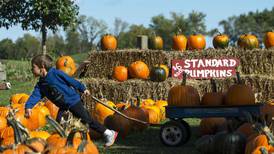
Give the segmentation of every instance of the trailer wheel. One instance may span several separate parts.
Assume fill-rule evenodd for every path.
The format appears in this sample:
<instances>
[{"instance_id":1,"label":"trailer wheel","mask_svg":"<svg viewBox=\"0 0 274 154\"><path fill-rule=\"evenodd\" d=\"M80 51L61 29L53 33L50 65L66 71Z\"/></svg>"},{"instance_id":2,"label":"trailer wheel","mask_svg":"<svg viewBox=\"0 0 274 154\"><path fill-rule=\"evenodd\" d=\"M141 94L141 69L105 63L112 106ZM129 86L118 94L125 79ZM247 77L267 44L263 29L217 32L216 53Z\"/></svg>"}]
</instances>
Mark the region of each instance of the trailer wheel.
<instances>
[{"instance_id":1,"label":"trailer wheel","mask_svg":"<svg viewBox=\"0 0 274 154\"><path fill-rule=\"evenodd\" d=\"M163 144L164 144L168 146L178 146L183 144L187 142L189 138L189 128L188 128L180 121L170 121L168 122L167 122L161 127L160 132L160 138Z\"/></svg>"}]
</instances>

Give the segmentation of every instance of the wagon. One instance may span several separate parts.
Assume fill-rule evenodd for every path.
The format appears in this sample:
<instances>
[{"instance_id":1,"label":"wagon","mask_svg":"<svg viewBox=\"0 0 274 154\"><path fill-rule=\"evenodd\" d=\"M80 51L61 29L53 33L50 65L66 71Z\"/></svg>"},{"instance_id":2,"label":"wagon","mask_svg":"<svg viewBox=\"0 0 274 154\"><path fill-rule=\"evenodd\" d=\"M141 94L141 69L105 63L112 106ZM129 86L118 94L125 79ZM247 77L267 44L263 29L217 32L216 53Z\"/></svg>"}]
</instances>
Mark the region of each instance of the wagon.
<instances>
[{"instance_id":1,"label":"wagon","mask_svg":"<svg viewBox=\"0 0 274 154\"><path fill-rule=\"evenodd\" d=\"M247 113L254 116L259 116L260 114L260 110L261 104L257 104L253 105L230 106L192 106L186 107L170 106L166 106L166 116L169 120L160 126L160 138L163 144L169 146L177 146L181 145L185 143L190 139L191 133L190 127L188 123L184 120L182 119L187 118L196 118L215 117L236 118L236 119L240 118L244 118Z\"/></svg>"}]
</instances>

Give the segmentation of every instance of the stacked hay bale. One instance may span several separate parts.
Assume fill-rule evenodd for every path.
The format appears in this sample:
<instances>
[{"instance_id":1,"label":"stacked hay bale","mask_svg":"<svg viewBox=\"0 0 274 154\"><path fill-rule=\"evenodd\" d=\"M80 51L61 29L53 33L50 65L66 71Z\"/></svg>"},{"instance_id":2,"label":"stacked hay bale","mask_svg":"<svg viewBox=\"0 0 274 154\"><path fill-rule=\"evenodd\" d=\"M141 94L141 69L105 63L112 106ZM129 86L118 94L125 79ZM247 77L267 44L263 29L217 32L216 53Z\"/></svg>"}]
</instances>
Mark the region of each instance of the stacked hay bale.
<instances>
[{"instance_id":1,"label":"stacked hay bale","mask_svg":"<svg viewBox=\"0 0 274 154\"><path fill-rule=\"evenodd\" d=\"M149 50L128 49L126 50L117 50L116 52L100 51L92 51L89 55L88 61L85 66L78 70L77 74L86 85L91 90L92 94L100 98L103 96L108 99L116 102L129 100L133 97L139 96L142 98L165 99L167 98L168 90L173 86L180 83L179 79L169 78L163 82L154 82L147 80L131 79L124 82L118 82L111 79L113 66L122 65L129 66L133 61L142 60L151 68L157 64L167 64L171 69L171 60L176 59L211 58L232 57L240 58L240 65L239 70L241 74L243 81L247 84L251 85L258 96L257 101L265 101L274 97L274 50L259 49L251 50L244 50L236 48L229 48L221 50L208 49L201 52L185 51L187 52L171 51ZM210 91L211 86L208 80L187 80L188 84L193 86L198 89L201 96L206 92ZM216 80L218 91L226 91L228 87L234 83L234 78L228 78L226 79L220 79Z\"/></svg>"}]
</instances>

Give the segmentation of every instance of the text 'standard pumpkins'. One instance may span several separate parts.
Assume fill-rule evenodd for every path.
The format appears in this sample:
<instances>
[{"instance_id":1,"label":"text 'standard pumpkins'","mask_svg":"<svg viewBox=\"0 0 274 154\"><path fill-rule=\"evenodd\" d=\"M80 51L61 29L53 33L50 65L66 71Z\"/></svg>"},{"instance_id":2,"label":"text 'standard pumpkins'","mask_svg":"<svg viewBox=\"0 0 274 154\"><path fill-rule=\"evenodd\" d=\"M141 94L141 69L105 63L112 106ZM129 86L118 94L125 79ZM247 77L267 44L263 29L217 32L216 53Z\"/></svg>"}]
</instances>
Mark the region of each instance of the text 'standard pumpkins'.
<instances>
[{"instance_id":1,"label":"text 'standard pumpkins'","mask_svg":"<svg viewBox=\"0 0 274 154\"><path fill-rule=\"evenodd\" d=\"M163 43L164 45L162 37L158 36L154 36L154 37L149 38L149 48L151 49L158 50L162 50L163 48Z\"/></svg>"},{"instance_id":2,"label":"text 'standard pumpkins'","mask_svg":"<svg viewBox=\"0 0 274 154\"><path fill-rule=\"evenodd\" d=\"M76 71L76 66L74 61L72 57L68 56L61 56L61 57L57 59L56 64L56 68L63 71L64 72L70 76L72 76Z\"/></svg>"},{"instance_id":3,"label":"text 'standard pumpkins'","mask_svg":"<svg viewBox=\"0 0 274 154\"><path fill-rule=\"evenodd\" d=\"M168 95L168 105L171 106L195 106L200 104L200 97L198 92L194 87L186 85L186 73L183 73L183 80L181 85L178 85L174 86L169 90Z\"/></svg>"},{"instance_id":4,"label":"text 'standard pumpkins'","mask_svg":"<svg viewBox=\"0 0 274 154\"><path fill-rule=\"evenodd\" d=\"M101 38L101 49L104 50L112 50L112 51L116 50L117 46L117 41L116 39L113 35L107 34L105 35Z\"/></svg>"},{"instance_id":5,"label":"text 'standard pumpkins'","mask_svg":"<svg viewBox=\"0 0 274 154\"><path fill-rule=\"evenodd\" d=\"M274 32L266 32L265 36L264 37L264 44L266 48L270 48L274 47Z\"/></svg>"},{"instance_id":6,"label":"text 'standard pumpkins'","mask_svg":"<svg viewBox=\"0 0 274 154\"><path fill-rule=\"evenodd\" d=\"M143 79L147 79L149 76L150 71L147 65L148 64L143 63L145 62L140 61L136 61L132 63L129 68L129 73L131 77L136 78Z\"/></svg>"},{"instance_id":7,"label":"text 'standard pumpkins'","mask_svg":"<svg viewBox=\"0 0 274 154\"><path fill-rule=\"evenodd\" d=\"M188 41L186 37L183 35L174 35L172 39L173 41L173 49L176 50L180 51L184 51L186 50L187 42Z\"/></svg>"},{"instance_id":8,"label":"text 'standard pumpkins'","mask_svg":"<svg viewBox=\"0 0 274 154\"><path fill-rule=\"evenodd\" d=\"M213 45L215 49L221 48L222 49L226 48L227 46L228 48L229 41L229 37L227 35L219 33L219 34L214 37L213 40Z\"/></svg>"},{"instance_id":9,"label":"text 'standard pumpkins'","mask_svg":"<svg viewBox=\"0 0 274 154\"><path fill-rule=\"evenodd\" d=\"M188 38L187 46L189 50L201 50L205 48L206 46L206 42L205 37L201 34L192 34L194 35L190 35Z\"/></svg>"},{"instance_id":10,"label":"text 'standard pumpkins'","mask_svg":"<svg viewBox=\"0 0 274 154\"><path fill-rule=\"evenodd\" d=\"M256 36L251 34L243 34L245 35L240 35L240 36L237 43L240 48L247 49L251 49L258 48L259 46L259 42Z\"/></svg>"},{"instance_id":11,"label":"text 'standard pumpkins'","mask_svg":"<svg viewBox=\"0 0 274 154\"><path fill-rule=\"evenodd\" d=\"M211 106L209 105L215 106L224 104L223 103L224 98L224 94L221 92L217 92L216 84L215 80L212 79L210 80L212 88L212 92L207 93L206 92L203 96L201 100L201 105L206 105Z\"/></svg>"},{"instance_id":12,"label":"text 'standard pumpkins'","mask_svg":"<svg viewBox=\"0 0 274 154\"><path fill-rule=\"evenodd\" d=\"M234 85L230 86L225 96L225 99L224 104L227 105L250 105L255 104L255 99L254 92L253 92L251 87L246 85L242 83L239 72L236 73L237 77L237 81L238 83Z\"/></svg>"}]
</instances>

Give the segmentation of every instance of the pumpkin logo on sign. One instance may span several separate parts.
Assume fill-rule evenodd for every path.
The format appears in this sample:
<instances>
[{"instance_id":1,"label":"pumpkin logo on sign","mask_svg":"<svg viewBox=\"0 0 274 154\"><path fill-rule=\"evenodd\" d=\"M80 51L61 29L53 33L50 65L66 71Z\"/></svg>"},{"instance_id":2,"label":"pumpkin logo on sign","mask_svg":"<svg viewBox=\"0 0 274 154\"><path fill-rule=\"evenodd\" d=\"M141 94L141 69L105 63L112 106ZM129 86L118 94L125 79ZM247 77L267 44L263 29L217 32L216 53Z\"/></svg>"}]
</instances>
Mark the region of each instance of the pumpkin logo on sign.
<instances>
[{"instance_id":1,"label":"pumpkin logo on sign","mask_svg":"<svg viewBox=\"0 0 274 154\"><path fill-rule=\"evenodd\" d=\"M219 78L225 78L233 76L237 73L236 72L235 68L240 65L240 61L236 58L214 58L212 59L178 59L172 60L172 77L180 79L182 79L182 75L184 71L185 72L189 75L189 78L198 79Z\"/></svg>"}]
</instances>

